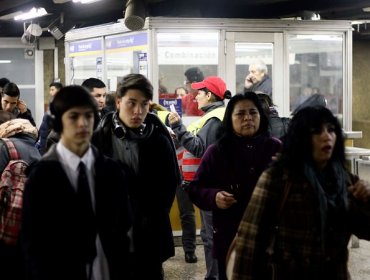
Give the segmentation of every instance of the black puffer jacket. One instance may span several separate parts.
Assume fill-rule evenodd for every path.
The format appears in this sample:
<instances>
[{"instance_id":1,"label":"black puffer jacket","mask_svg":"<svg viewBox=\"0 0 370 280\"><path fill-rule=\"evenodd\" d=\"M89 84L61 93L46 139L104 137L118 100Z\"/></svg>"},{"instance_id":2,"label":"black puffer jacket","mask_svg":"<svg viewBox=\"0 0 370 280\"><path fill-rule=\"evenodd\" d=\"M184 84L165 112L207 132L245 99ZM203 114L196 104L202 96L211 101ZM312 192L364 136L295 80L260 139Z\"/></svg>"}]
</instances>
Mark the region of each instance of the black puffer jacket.
<instances>
[{"instance_id":1,"label":"black puffer jacket","mask_svg":"<svg viewBox=\"0 0 370 280\"><path fill-rule=\"evenodd\" d=\"M120 159L126 148L125 141L133 141L130 129L125 127L126 132L122 140L118 139L114 132L113 113L108 113L102 120L94 133L92 141L95 146L106 155L121 162L123 169L131 174L129 193L133 209L134 220L133 231L133 238L135 251L153 261L157 260L164 261L174 255L174 248L172 232L169 216L169 212L173 202L177 186L181 183L181 176L177 161L175 149L171 138L167 129L155 115L149 113L144 122L146 125L142 137L136 135L134 140L137 144L138 150L138 163L137 170L133 171L131 166ZM117 150L117 144L118 142L119 150Z\"/></svg>"}]
</instances>

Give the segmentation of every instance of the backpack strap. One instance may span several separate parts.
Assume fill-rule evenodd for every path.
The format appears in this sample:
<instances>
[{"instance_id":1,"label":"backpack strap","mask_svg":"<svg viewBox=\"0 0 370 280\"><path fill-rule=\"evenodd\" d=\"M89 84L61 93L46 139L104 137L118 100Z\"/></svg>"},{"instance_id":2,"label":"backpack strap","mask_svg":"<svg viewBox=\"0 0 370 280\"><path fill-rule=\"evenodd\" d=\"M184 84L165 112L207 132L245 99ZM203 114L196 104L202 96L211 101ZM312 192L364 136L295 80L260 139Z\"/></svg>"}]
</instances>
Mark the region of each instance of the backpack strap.
<instances>
[{"instance_id":1,"label":"backpack strap","mask_svg":"<svg viewBox=\"0 0 370 280\"><path fill-rule=\"evenodd\" d=\"M8 149L9 157L10 155L10 160L19 160L20 158L20 157L16 149L14 144L10 139L6 138L1 138L2 141L4 141Z\"/></svg>"}]
</instances>

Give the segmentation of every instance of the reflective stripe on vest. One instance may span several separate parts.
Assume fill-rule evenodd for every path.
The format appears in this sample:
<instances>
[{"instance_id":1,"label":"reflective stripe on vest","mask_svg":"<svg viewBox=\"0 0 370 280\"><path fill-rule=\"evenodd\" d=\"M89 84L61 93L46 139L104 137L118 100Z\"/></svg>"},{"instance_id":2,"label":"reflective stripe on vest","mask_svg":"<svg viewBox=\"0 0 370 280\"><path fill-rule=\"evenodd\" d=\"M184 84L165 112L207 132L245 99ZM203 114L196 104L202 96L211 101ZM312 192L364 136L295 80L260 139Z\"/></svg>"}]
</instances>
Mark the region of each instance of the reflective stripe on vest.
<instances>
[{"instance_id":1,"label":"reflective stripe on vest","mask_svg":"<svg viewBox=\"0 0 370 280\"><path fill-rule=\"evenodd\" d=\"M185 150L183 154L182 163L182 172L184 181L189 182L193 180L196 172L200 164L201 158L196 157L191 153L189 151ZM222 121L224 116L225 111L225 107L215 109L203 116L198 120L188 126L187 130L191 132L196 135L199 131L209 119L215 117Z\"/></svg>"},{"instance_id":2,"label":"reflective stripe on vest","mask_svg":"<svg viewBox=\"0 0 370 280\"><path fill-rule=\"evenodd\" d=\"M182 171L183 156L185 149L184 147L180 146L180 147L176 149L176 152L178 164L181 171Z\"/></svg>"},{"instance_id":3,"label":"reflective stripe on vest","mask_svg":"<svg viewBox=\"0 0 370 280\"><path fill-rule=\"evenodd\" d=\"M201 158L198 158L196 157L188 151L186 149L183 154L182 167L183 180L189 182L193 180L196 172L200 164Z\"/></svg>"}]
</instances>

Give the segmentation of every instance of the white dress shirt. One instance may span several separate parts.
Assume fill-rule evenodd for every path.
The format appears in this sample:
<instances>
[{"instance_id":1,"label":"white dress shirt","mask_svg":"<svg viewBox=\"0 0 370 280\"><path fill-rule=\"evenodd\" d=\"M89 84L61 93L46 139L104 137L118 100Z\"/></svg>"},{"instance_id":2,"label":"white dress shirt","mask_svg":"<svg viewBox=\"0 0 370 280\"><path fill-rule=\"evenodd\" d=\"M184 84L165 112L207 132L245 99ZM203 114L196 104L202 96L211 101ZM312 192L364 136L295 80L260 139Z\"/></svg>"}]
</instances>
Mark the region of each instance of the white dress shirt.
<instances>
[{"instance_id":1,"label":"white dress shirt","mask_svg":"<svg viewBox=\"0 0 370 280\"><path fill-rule=\"evenodd\" d=\"M77 192L79 169L78 171L79 164L81 161L85 164L90 190L92 202L93 209L95 213L95 206L96 202L95 195L95 182L94 178L95 172L94 167L95 159L91 146L87 151L81 158L72 152L67 148L60 141L57 143L56 150L60 161L72 185L76 192ZM106 257L104 253L100 239L99 232L96 239L96 245L97 255L93 262L92 276L90 280L109 280L109 269ZM90 271L89 267L87 267L87 271Z\"/></svg>"}]
</instances>

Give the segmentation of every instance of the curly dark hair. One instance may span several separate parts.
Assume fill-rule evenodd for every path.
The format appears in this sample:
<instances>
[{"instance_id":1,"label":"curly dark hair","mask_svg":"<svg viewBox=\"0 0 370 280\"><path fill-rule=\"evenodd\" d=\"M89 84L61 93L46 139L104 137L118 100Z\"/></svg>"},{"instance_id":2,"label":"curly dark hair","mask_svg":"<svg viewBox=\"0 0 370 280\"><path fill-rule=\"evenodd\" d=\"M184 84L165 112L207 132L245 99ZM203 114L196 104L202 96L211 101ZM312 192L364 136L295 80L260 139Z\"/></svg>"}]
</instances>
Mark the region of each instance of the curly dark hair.
<instances>
[{"instance_id":1,"label":"curly dark hair","mask_svg":"<svg viewBox=\"0 0 370 280\"><path fill-rule=\"evenodd\" d=\"M282 153L276 164L288 169L293 176L298 176L302 175L304 163L312 161L312 153L313 149L312 142L312 133L316 130L320 130L324 124L328 123L333 125L336 136L336 141L331 159L331 161L336 161L340 163L344 166L345 162L345 158L344 137L340 123L330 110L322 106L315 106L313 107L307 107L300 110L295 114L291 121L285 139L284 137Z\"/></svg>"}]
</instances>

